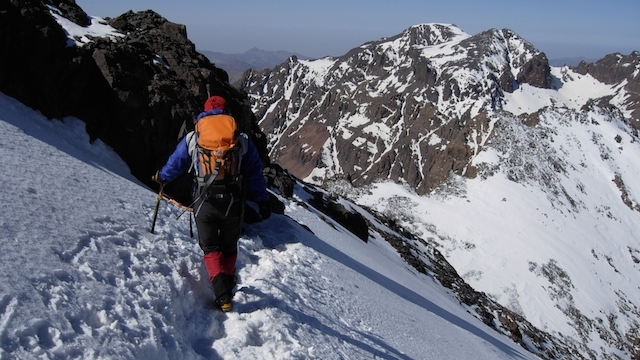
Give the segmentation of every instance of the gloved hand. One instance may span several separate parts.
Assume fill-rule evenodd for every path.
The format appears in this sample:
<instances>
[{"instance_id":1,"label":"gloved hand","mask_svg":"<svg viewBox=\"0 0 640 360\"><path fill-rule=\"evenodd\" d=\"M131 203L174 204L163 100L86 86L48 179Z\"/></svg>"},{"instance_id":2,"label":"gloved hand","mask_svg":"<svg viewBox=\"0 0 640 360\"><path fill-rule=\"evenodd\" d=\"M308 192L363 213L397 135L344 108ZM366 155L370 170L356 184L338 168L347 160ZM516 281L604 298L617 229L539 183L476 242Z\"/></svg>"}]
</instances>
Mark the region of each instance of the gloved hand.
<instances>
[{"instance_id":1,"label":"gloved hand","mask_svg":"<svg viewBox=\"0 0 640 360\"><path fill-rule=\"evenodd\" d=\"M261 202L258 204L259 208L259 213L263 220L265 220L269 218L271 214L272 210L270 201L263 201L265 202Z\"/></svg>"},{"instance_id":2,"label":"gloved hand","mask_svg":"<svg viewBox=\"0 0 640 360\"><path fill-rule=\"evenodd\" d=\"M159 174L159 170L152 176L152 180L160 184L160 185L164 185L166 182L162 180Z\"/></svg>"}]
</instances>

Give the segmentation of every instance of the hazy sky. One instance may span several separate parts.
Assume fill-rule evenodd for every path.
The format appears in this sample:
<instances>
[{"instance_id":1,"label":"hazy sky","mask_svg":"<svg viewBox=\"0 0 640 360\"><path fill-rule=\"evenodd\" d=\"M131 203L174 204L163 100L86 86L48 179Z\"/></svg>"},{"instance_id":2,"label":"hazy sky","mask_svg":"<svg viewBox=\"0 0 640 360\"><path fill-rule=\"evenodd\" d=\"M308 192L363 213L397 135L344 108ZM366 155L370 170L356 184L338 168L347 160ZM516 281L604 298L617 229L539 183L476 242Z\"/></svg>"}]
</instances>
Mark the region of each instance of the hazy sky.
<instances>
[{"instance_id":1,"label":"hazy sky","mask_svg":"<svg viewBox=\"0 0 640 360\"><path fill-rule=\"evenodd\" d=\"M226 53L241 53L255 47L265 50L283 50L311 57L336 56L342 55L365 42L395 35L412 25L434 22L454 24L471 35L493 28L512 30L531 43L551 59L578 56L598 59L609 53L618 52L625 54L640 49L640 0L484 0L397 0L391 1L369 0L335 0L313 1L274 0L270 1L244 0L235 1L199 0L75 0L90 15L100 17L115 17L129 10L137 11L152 9L170 21L186 25L189 39L195 43L198 50L208 50Z\"/></svg>"}]
</instances>

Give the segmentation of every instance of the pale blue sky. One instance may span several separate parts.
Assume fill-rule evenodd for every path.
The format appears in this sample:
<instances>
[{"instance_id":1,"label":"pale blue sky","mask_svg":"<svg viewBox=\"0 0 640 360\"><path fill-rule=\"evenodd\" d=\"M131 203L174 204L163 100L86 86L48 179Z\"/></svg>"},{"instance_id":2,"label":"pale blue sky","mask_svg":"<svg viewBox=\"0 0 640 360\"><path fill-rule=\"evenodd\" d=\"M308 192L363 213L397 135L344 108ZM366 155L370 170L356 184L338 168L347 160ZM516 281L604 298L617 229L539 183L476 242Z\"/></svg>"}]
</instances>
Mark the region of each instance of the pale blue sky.
<instances>
[{"instance_id":1,"label":"pale blue sky","mask_svg":"<svg viewBox=\"0 0 640 360\"><path fill-rule=\"evenodd\" d=\"M198 50L208 50L229 53L240 53L255 47L265 50L284 50L314 57L342 55L365 42L395 35L413 25L433 22L452 23L471 35L493 28L507 28L514 31L552 59L575 56L598 58L613 52L628 54L634 50L640 51L640 0L634 0L484 0L396 0L392 1L372 0L326 0L322 1L288 0L259 1L255 0L220 1L213 0L75 0L89 15L101 17L115 17L129 10L135 11L152 9L170 21L186 25L189 39L195 43Z\"/></svg>"}]
</instances>

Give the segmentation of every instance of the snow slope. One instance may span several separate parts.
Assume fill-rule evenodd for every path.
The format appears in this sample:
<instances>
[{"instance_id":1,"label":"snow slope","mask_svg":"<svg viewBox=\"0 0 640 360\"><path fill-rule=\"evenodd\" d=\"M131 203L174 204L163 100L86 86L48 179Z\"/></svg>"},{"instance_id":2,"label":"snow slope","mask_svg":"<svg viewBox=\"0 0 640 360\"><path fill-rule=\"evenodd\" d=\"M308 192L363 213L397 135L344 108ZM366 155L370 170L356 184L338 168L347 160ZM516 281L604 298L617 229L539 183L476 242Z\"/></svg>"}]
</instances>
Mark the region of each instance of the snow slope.
<instances>
[{"instance_id":1,"label":"snow slope","mask_svg":"<svg viewBox=\"0 0 640 360\"><path fill-rule=\"evenodd\" d=\"M421 197L399 185L380 183L351 195L356 202L399 220L405 228L436 245L463 278L476 290L485 292L499 303L520 314L538 328L575 343L589 357L604 358L613 354L622 358L632 357L621 345L633 347L639 324L640 291L637 280L640 269L640 231L637 226L640 219L640 191L637 180L640 175L640 147L636 133L620 115L597 108L578 111L581 99L574 97L564 105L562 95L582 85L582 94L604 92L602 84L589 87L589 78L576 79L580 85L568 83L556 97L557 103L542 109L535 103L546 90L525 86L508 100L514 114L519 109L540 110L540 122L534 127L525 126L521 119L507 113L496 115L494 135L472 162L480 171L475 180L452 176L449 182L428 196Z\"/></svg>"},{"instance_id":2,"label":"snow slope","mask_svg":"<svg viewBox=\"0 0 640 360\"><path fill-rule=\"evenodd\" d=\"M298 189L299 199L286 202L286 216L275 214L263 223L245 226L239 245L239 282L234 313L224 314L212 309L212 292L207 281L196 239L190 238L188 216L176 219L182 210L166 201L161 204L155 234L148 232L156 195L132 178L123 162L99 140L90 145L82 122L72 118L50 121L15 100L0 93L0 157L3 170L0 174L0 241L2 245L0 285L0 359L69 358L94 359L232 359L236 358L319 359L383 358L388 359L519 359L536 358L475 319L432 279L410 269L390 246L374 233L367 244L303 204L304 193Z\"/></svg>"},{"instance_id":3,"label":"snow slope","mask_svg":"<svg viewBox=\"0 0 640 360\"><path fill-rule=\"evenodd\" d=\"M624 62L630 77L612 86L568 67L551 67L549 83L540 88L519 79L540 53L530 44L509 30L491 30L472 36L445 24L425 24L413 27L395 37L366 44L339 58L293 62L257 75L247 89L264 132L268 134L272 159L310 183L337 185L329 190L388 217L424 242L436 247L469 285L522 316L538 328L573 346L585 358L636 358L640 352L640 290L637 280L640 267L640 186L640 136L632 125L635 93L628 80L640 73L637 61ZM360 188L350 189L341 178ZM392 179L401 185L383 183Z\"/></svg>"}]
</instances>

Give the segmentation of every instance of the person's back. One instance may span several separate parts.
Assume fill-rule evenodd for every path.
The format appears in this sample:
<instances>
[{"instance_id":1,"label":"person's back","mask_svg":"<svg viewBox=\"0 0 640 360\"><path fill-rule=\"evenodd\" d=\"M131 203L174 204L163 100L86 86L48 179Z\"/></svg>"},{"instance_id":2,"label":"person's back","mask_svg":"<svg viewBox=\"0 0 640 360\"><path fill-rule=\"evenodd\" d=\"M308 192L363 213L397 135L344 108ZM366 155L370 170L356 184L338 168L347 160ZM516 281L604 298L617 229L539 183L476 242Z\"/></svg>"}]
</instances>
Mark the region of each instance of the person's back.
<instances>
[{"instance_id":1,"label":"person's back","mask_svg":"<svg viewBox=\"0 0 640 360\"><path fill-rule=\"evenodd\" d=\"M203 196L213 200L220 200L224 198L231 204L235 200L239 200L243 194L242 176L241 169L242 159L247 150L248 140L240 135L234 118L219 109L212 109L198 118L195 127L195 131L190 133L187 137L187 147L192 160L192 164L197 182L198 196Z\"/></svg>"}]
</instances>

